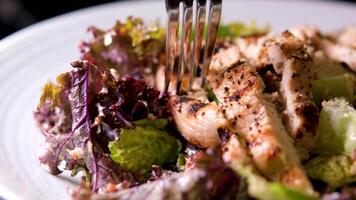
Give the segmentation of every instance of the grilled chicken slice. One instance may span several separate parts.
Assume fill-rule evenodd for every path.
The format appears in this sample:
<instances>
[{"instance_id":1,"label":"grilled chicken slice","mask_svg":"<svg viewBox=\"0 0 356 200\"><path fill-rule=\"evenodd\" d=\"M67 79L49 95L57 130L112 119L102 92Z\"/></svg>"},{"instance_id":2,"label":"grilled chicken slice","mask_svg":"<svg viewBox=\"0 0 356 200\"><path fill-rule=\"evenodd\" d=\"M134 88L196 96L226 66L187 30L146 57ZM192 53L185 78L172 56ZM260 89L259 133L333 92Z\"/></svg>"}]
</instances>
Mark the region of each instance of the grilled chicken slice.
<instances>
[{"instance_id":1,"label":"grilled chicken slice","mask_svg":"<svg viewBox=\"0 0 356 200\"><path fill-rule=\"evenodd\" d=\"M220 49L218 53L214 54L211 61L209 72L219 72L229 67L233 64L235 63L242 58L243 58L241 54L240 53L239 49L236 45L232 45L232 46L225 49ZM210 75L212 73L208 74Z\"/></svg>"},{"instance_id":2,"label":"grilled chicken slice","mask_svg":"<svg viewBox=\"0 0 356 200\"><path fill-rule=\"evenodd\" d=\"M254 162L259 170L268 177L274 180L278 180L290 187L306 192L312 192L312 188L301 167L297 154L290 137L284 127L278 112L272 104L265 100L263 93L264 86L261 78L252 66L246 63L233 66L224 71L214 89L215 94L223 103L223 109L222 111L229 122L231 128L241 136L247 143L247 145Z\"/></svg>"},{"instance_id":3,"label":"grilled chicken slice","mask_svg":"<svg viewBox=\"0 0 356 200\"><path fill-rule=\"evenodd\" d=\"M235 41L241 55L251 63L254 64L257 62L259 54L260 51L263 46L263 45L270 36L268 35L253 35L249 36L243 37L238 37Z\"/></svg>"},{"instance_id":4,"label":"grilled chicken slice","mask_svg":"<svg viewBox=\"0 0 356 200\"><path fill-rule=\"evenodd\" d=\"M356 49L356 26L351 26L344 29L344 30L340 32L337 38L337 42L342 45L350 47L354 49Z\"/></svg>"},{"instance_id":5,"label":"grilled chicken slice","mask_svg":"<svg viewBox=\"0 0 356 200\"><path fill-rule=\"evenodd\" d=\"M227 122L219 106L214 103L207 103L184 96L183 97L175 96L169 100L168 105L173 117L177 127L182 136L188 141L192 144L198 147L203 148L214 147L220 144L220 140L218 132L219 128L226 126Z\"/></svg>"},{"instance_id":6,"label":"grilled chicken slice","mask_svg":"<svg viewBox=\"0 0 356 200\"><path fill-rule=\"evenodd\" d=\"M243 166L254 166L253 161L246 145L246 142L237 134L228 128L229 129L220 129L218 130L220 139L221 139L221 145L223 154L223 158L224 162L229 164L231 163L235 166L237 165L242 167Z\"/></svg>"},{"instance_id":7,"label":"grilled chicken slice","mask_svg":"<svg viewBox=\"0 0 356 200\"><path fill-rule=\"evenodd\" d=\"M221 102L228 102L231 100L237 100L241 97L247 93L252 92L262 92L264 89L264 85L263 81L256 71L255 68L246 62L237 62L232 65L228 68L224 69L221 73L215 73L219 74L219 78L215 79L210 82L214 89L214 93Z\"/></svg>"},{"instance_id":8,"label":"grilled chicken slice","mask_svg":"<svg viewBox=\"0 0 356 200\"><path fill-rule=\"evenodd\" d=\"M315 45L318 41L322 37L320 31L317 27L311 26L299 26L288 29L288 30L291 34L297 38L302 41L307 45Z\"/></svg>"},{"instance_id":9,"label":"grilled chicken slice","mask_svg":"<svg viewBox=\"0 0 356 200\"><path fill-rule=\"evenodd\" d=\"M280 92L282 97L284 108L284 112L286 116L285 122L287 128L294 139L300 156L304 159L308 157L309 150L313 147L315 130L317 124L318 114L318 110L315 104L312 100L311 82L313 81L313 76L311 67L312 63L312 59L306 51L305 44L288 32L284 32L281 37L277 37L266 42L264 49L261 50L260 59L260 66L266 66L272 64L277 74L281 75Z\"/></svg>"},{"instance_id":10,"label":"grilled chicken slice","mask_svg":"<svg viewBox=\"0 0 356 200\"><path fill-rule=\"evenodd\" d=\"M296 37L304 42L314 49L314 51L317 49L322 51L326 56L326 57L331 59L335 61L346 63L350 69L356 72L356 27L349 27L344 30L337 35L336 36L330 35L328 37L322 36L320 32L317 28L308 26L300 26L295 28L289 29L292 34ZM309 50L308 53L312 53Z\"/></svg>"},{"instance_id":11,"label":"grilled chicken slice","mask_svg":"<svg viewBox=\"0 0 356 200\"><path fill-rule=\"evenodd\" d=\"M323 50L327 56L328 57L334 60L341 62L346 63L351 70L355 72L356 72L356 48L352 48L341 44L335 43L329 40L324 39L319 42L319 48Z\"/></svg>"}]
</instances>

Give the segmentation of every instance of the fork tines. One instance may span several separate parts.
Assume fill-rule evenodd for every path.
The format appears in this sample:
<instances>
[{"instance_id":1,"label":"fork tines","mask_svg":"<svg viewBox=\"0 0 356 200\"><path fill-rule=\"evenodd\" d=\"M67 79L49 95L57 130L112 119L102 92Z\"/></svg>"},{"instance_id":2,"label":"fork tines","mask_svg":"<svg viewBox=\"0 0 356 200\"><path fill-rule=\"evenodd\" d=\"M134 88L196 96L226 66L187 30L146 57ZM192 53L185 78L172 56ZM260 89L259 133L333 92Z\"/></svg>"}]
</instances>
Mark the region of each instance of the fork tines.
<instances>
[{"instance_id":1,"label":"fork tines","mask_svg":"<svg viewBox=\"0 0 356 200\"><path fill-rule=\"evenodd\" d=\"M165 75L165 83L164 92L168 92L169 85L172 80L176 78L176 94L180 91L185 70L189 69L189 90L191 89L194 80L196 76L197 68L200 67L202 72L202 85L205 84L207 74L208 74L211 57L213 53L220 20L222 0L166 0L166 6L168 17L166 43L166 57L167 63ZM204 35L204 27L207 27L207 31L205 36L204 49L202 52L202 46ZM179 55L178 65L179 66L175 67L175 60L177 55ZM201 51L203 54L203 59L200 63ZM177 30L181 29L181 33L180 38ZM191 35L193 40L191 41ZM177 52L179 49L179 54Z\"/></svg>"}]
</instances>

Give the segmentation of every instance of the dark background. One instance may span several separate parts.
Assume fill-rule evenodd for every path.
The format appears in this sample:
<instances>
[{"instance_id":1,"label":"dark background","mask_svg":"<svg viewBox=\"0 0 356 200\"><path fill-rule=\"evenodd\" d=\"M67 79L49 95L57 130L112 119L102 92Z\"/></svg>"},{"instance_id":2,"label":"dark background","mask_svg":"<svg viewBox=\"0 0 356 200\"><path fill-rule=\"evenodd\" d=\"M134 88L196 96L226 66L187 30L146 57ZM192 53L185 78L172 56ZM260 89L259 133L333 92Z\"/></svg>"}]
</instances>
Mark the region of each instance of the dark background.
<instances>
[{"instance_id":1,"label":"dark background","mask_svg":"<svg viewBox=\"0 0 356 200\"><path fill-rule=\"evenodd\" d=\"M109 2L113 2L115 0L0 0L0 39L22 28L32 24L36 22L74 10L91 6L105 3Z\"/></svg>"},{"instance_id":2,"label":"dark background","mask_svg":"<svg viewBox=\"0 0 356 200\"><path fill-rule=\"evenodd\" d=\"M65 13L74 10L91 6L109 2L113 2L115 0L44 0L0 0L0 39L22 28L42 20ZM345 0L343 1L355 2L356 4L356 0Z\"/></svg>"}]
</instances>

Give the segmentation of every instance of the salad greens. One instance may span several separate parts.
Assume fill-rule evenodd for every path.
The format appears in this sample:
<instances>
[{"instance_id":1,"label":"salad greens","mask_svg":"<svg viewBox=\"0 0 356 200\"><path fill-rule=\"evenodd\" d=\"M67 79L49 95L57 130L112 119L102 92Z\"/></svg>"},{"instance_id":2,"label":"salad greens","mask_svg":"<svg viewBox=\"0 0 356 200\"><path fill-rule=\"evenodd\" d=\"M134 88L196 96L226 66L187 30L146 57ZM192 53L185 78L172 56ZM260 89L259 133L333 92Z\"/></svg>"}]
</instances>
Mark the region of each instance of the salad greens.
<instances>
[{"instance_id":1,"label":"salad greens","mask_svg":"<svg viewBox=\"0 0 356 200\"><path fill-rule=\"evenodd\" d=\"M348 74L344 74L344 75L329 77L314 81L312 85L312 89L314 98L318 103L322 102L324 100L328 100L332 99L336 97L343 97L347 100L352 103L353 99L354 83L354 78L352 75Z\"/></svg>"},{"instance_id":2,"label":"salad greens","mask_svg":"<svg viewBox=\"0 0 356 200\"><path fill-rule=\"evenodd\" d=\"M116 79L113 73L107 69L102 69L85 61L72 62L73 70L70 72L59 76L56 84L51 83L46 85L37 110L35 113L35 117L49 145L47 152L40 159L41 163L48 165L52 174L57 174L62 173L58 166L64 161L66 162L65 170L72 170L76 171L80 169L87 172L87 177L90 177L92 190L96 191L100 188L104 187L109 183L119 183L124 180L134 183L134 178L131 173L121 168L110 159L108 155L109 152L108 143L118 137L117 129L134 127L133 120L145 119L149 115L160 117L167 117L167 113L165 107L166 102L165 98L159 98L159 92L146 84L143 80L138 80L128 75L123 76ZM157 120L161 125L167 123ZM142 127L150 127L147 125L141 124ZM159 123L153 123L158 127Z\"/></svg>"},{"instance_id":3,"label":"salad greens","mask_svg":"<svg viewBox=\"0 0 356 200\"><path fill-rule=\"evenodd\" d=\"M127 199L164 199L169 197L191 199L248 199L271 200L295 200L299 199L314 200L318 195L305 194L287 187L278 182L268 180L259 173L252 162L247 166L223 162L222 151L229 150L219 146L214 149L200 149L193 146L179 135L167 106L170 94L162 94L152 86L153 75L157 67L164 62L164 50L165 30L157 25L148 26L139 18L130 17L124 22L118 21L115 26L105 31L94 27L88 28L94 39L80 43L81 60L72 63L72 70L58 76L56 82L46 84L34 115L48 145L47 151L40 158L40 162L48 167L52 174L59 174L68 169L74 177L81 171L85 173L85 182L77 192L73 193L73 198L80 199L90 197L102 199L108 198ZM354 74L349 74L339 69L336 76L324 76L313 82L312 87L314 100L322 105L316 134L315 145L311 153L311 159L304 162L306 171L310 178L326 182L330 187L337 188L356 181L356 110L350 103L355 100L354 91ZM269 27L258 28L254 20L246 25L236 22L219 26L218 38L228 43L240 36L261 35L269 32ZM205 90L209 102L220 104L212 89L206 85ZM99 194L112 191L118 192L111 196ZM60 167L64 163L64 169Z\"/></svg>"},{"instance_id":4,"label":"salad greens","mask_svg":"<svg viewBox=\"0 0 356 200\"><path fill-rule=\"evenodd\" d=\"M251 199L246 192L246 180L236 175L231 169L226 166L221 157L220 153L212 151L209 151L197 160L197 168L181 173L177 173L173 174L168 177L147 183L130 189L122 190L112 194L91 194L83 184L78 190L79 191L74 192L72 197L75 199L86 199L89 195L93 199L163 199L185 199L189 200L202 199L239 199L244 200Z\"/></svg>"},{"instance_id":5,"label":"salad greens","mask_svg":"<svg viewBox=\"0 0 356 200\"><path fill-rule=\"evenodd\" d=\"M120 73L129 74L134 74L142 68L151 69L149 68L155 69L158 65L158 61L157 59L164 50L165 30L156 24L149 26L143 23L142 19L133 17L128 17L126 21L124 22L117 21L114 27L106 31L94 27L90 27L89 30L93 35L94 39L88 42L82 42L80 48L82 55L82 59L86 60L102 68L113 68Z\"/></svg>"},{"instance_id":6,"label":"salad greens","mask_svg":"<svg viewBox=\"0 0 356 200\"><path fill-rule=\"evenodd\" d=\"M233 167L237 174L247 179L249 195L259 200L301 200L299 199L308 200L315 200L319 199L315 196L303 193L296 190L291 189L285 186L278 182L269 182L263 177L256 172L251 169L253 168L246 166L247 167L242 167Z\"/></svg>"},{"instance_id":7,"label":"salad greens","mask_svg":"<svg viewBox=\"0 0 356 200\"><path fill-rule=\"evenodd\" d=\"M336 188L356 181L356 162L351 160L348 156L342 155L337 155L333 156L319 156L306 163L305 168L308 175L309 176L314 179L321 180L327 183L332 187Z\"/></svg>"},{"instance_id":8,"label":"salad greens","mask_svg":"<svg viewBox=\"0 0 356 200\"><path fill-rule=\"evenodd\" d=\"M121 168L137 175L147 175L151 170L152 165L162 165L166 163L173 163L177 160L178 154L181 149L181 143L172 136L168 135L166 131L164 130L167 123L167 120L160 119L152 121L147 119L135 122L135 129L121 129L119 140L110 142L109 145L111 159L115 162L119 164Z\"/></svg>"},{"instance_id":9,"label":"salad greens","mask_svg":"<svg viewBox=\"0 0 356 200\"><path fill-rule=\"evenodd\" d=\"M96 93L99 92L98 84L94 84L91 80L95 79L99 82L102 80L96 68L89 63L85 62L76 62L72 64L74 69L69 73L59 76L58 86L51 84L47 84L45 91L41 99L38 111L35 114L39 124L47 128L42 130L49 146L48 151L39 160L50 168L51 173L56 174L62 173L58 167L62 161L66 161L65 170L71 170L81 168L90 174L92 181L91 183L93 191L97 191L101 187L107 184L108 181L118 181L120 177L125 176L120 169L116 168L108 157L100 153L102 150L97 142L93 140L94 136L91 126L90 109L92 98L90 92ZM52 116L50 120L44 119L48 116ZM105 168L99 167L105 164ZM52 120L58 121L55 124Z\"/></svg>"},{"instance_id":10,"label":"salad greens","mask_svg":"<svg viewBox=\"0 0 356 200\"><path fill-rule=\"evenodd\" d=\"M322 105L323 107L320 114L315 145L313 152L316 154L324 155L328 155L345 154L351 157L356 148L356 110L344 99L335 99L323 103Z\"/></svg>"},{"instance_id":11,"label":"salad greens","mask_svg":"<svg viewBox=\"0 0 356 200\"><path fill-rule=\"evenodd\" d=\"M213 91L213 89L207 85L206 85L204 89L205 89L207 98L208 98L209 102L214 102L218 105L220 102Z\"/></svg>"},{"instance_id":12,"label":"salad greens","mask_svg":"<svg viewBox=\"0 0 356 200\"><path fill-rule=\"evenodd\" d=\"M305 164L305 168L308 175L311 178L325 182L331 187L336 188L356 181L356 161L351 157L355 156L356 146L356 110L343 98L337 98L322 103L323 108L320 115L315 146L312 152L318 155L317 156Z\"/></svg>"},{"instance_id":13,"label":"salad greens","mask_svg":"<svg viewBox=\"0 0 356 200\"><path fill-rule=\"evenodd\" d=\"M260 34L265 34L269 32L270 31L270 27L267 25L261 28L256 25L256 21L254 19L247 24L245 24L241 22L234 22L220 25L218 33L218 37L225 38L227 37L234 38L242 36L246 36Z\"/></svg>"}]
</instances>

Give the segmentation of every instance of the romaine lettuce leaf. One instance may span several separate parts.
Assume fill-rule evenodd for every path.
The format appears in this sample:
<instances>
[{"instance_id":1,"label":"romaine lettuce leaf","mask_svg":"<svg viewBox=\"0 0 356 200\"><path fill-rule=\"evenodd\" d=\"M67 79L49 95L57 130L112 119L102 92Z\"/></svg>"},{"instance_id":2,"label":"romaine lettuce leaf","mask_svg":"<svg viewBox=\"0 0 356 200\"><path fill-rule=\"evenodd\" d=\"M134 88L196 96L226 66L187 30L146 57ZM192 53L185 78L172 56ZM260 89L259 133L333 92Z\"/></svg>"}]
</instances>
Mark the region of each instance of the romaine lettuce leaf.
<instances>
[{"instance_id":1,"label":"romaine lettuce leaf","mask_svg":"<svg viewBox=\"0 0 356 200\"><path fill-rule=\"evenodd\" d=\"M319 156L306 163L305 168L308 176L314 179L321 180L325 182L329 185L334 188L348 184L356 181L356 161L352 161L348 156L344 155L337 155L333 156Z\"/></svg>"},{"instance_id":2,"label":"romaine lettuce leaf","mask_svg":"<svg viewBox=\"0 0 356 200\"><path fill-rule=\"evenodd\" d=\"M314 81L312 84L313 98L314 96L315 101L319 103L325 100L329 100L334 98L337 97L343 97L347 100L352 103L353 99L354 82L353 78L354 79L353 75L349 74L345 74L339 76L329 77Z\"/></svg>"},{"instance_id":3,"label":"romaine lettuce leaf","mask_svg":"<svg viewBox=\"0 0 356 200\"><path fill-rule=\"evenodd\" d=\"M258 28L254 19L247 24L245 24L241 22L234 22L226 24L222 24L219 26L218 37L223 38L229 37L232 38L236 38L236 37L252 35L257 34L264 34L269 32L270 30L269 26L267 26L267 25L261 28Z\"/></svg>"},{"instance_id":4,"label":"romaine lettuce leaf","mask_svg":"<svg viewBox=\"0 0 356 200\"><path fill-rule=\"evenodd\" d=\"M347 155L351 157L356 148L356 110L344 99L336 99L325 102L321 105L323 106L322 110L320 114L318 126L316 136L315 146L312 151L313 153L323 155L330 155L343 154Z\"/></svg>"},{"instance_id":5,"label":"romaine lettuce leaf","mask_svg":"<svg viewBox=\"0 0 356 200\"><path fill-rule=\"evenodd\" d=\"M175 163L181 148L181 144L179 140L170 135L163 129L167 123L167 120L160 119L152 121L146 120L142 120L135 123L135 128L131 129L121 129L120 136L118 140L109 143L110 157L113 161L119 164L121 168L137 175L146 175L151 169L152 165L162 165L166 163Z\"/></svg>"}]
</instances>

